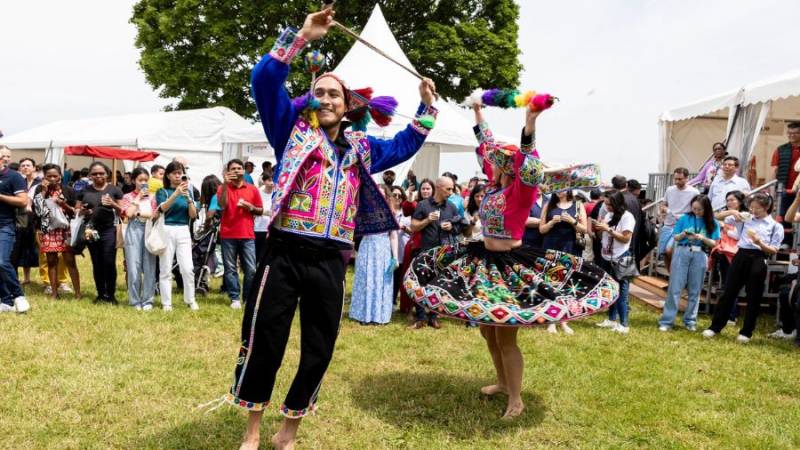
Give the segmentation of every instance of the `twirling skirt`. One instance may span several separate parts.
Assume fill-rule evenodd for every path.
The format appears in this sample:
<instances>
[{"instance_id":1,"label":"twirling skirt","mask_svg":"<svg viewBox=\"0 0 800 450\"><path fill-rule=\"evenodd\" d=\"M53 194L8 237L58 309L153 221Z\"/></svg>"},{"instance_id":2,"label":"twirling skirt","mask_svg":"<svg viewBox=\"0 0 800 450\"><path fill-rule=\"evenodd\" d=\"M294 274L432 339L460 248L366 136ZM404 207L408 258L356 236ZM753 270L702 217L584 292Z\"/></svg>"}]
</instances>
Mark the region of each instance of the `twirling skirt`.
<instances>
[{"instance_id":1,"label":"twirling skirt","mask_svg":"<svg viewBox=\"0 0 800 450\"><path fill-rule=\"evenodd\" d=\"M606 310L618 297L619 285L612 277L597 266L571 254L523 246L507 252L493 252L485 249L483 241L456 246L441 246L422 253L413 260L404 280L404 288L415 302L446 317L497 326L528 326L568 321L585 317Z\"/></svg>"}]
</instances>

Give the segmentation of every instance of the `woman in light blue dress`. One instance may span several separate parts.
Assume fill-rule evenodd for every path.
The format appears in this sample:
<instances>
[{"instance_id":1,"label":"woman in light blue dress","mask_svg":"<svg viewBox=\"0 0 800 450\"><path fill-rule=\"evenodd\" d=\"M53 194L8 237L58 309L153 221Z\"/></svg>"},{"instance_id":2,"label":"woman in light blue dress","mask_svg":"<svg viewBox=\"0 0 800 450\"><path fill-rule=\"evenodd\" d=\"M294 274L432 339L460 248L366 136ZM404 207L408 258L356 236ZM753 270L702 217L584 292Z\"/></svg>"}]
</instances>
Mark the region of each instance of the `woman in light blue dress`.
<instances>
[{"instance_id":1,"label":"woman in light blue dress","mask_svg":"<svg viewBox=\"0 0 800 450\"><path fill-rule=\"evenodd\" d=\"M390 322L393 306L393 278L394 270L398 267L396 251L397 231L366 235L361 241L355 263L355 277L353 285L349 317L363 325L372 324L385 324ZM380 185L381 191L386 199L391 195L388 186Z\"/></svg>"}]
</instances>

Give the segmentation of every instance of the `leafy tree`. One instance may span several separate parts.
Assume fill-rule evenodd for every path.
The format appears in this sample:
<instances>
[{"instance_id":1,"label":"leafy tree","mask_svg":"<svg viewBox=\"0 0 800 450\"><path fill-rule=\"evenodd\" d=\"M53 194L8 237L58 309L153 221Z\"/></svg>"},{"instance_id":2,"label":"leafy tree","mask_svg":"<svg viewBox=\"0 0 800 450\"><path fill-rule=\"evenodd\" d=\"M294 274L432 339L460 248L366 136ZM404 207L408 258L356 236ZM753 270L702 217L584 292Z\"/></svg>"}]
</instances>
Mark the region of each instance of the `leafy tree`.
<instances>
[{"instance_id":1,"label":"leafy tree","mask_svg":"<svg viewBox=\"0 0 800 450\"><path fill-rule=\"evenodd\" d=\"M137 28L136 46L141 50L140 65L149 84L158 90L161 97L179 99L170 109L185 109L226 106L245 116L255 116L255 106L250 95L249 81L251 69L270 48L284 26L300 26L308 12L319 9L320 0L141 0L134 6L131 21ZM400 44L418 71L436 81L439 93L445 97L460 100L477 87L516 87L522 67L517 58L519 51L517 44L519 8L513 0L375 0L369 1L342 1L336 4L337 20L357 31L364 26L376 2L380 3L388 22ZM325 38L313 44L328 57L327 68L334 68L353 44L352 38L333 29ZM298 95L309 85L310 76L298 57L287 84L293 95Z\"/></svg>"}]
</instances>

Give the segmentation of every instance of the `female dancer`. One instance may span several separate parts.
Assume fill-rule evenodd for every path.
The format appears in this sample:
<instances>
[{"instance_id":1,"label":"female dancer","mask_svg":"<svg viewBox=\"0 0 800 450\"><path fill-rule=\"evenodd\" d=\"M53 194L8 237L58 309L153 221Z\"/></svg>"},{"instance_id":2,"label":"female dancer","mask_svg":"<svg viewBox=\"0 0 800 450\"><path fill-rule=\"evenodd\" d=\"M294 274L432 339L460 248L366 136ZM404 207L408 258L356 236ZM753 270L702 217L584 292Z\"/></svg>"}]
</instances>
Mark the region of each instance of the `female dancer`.
<instances>
[{"instance_id":1,"label":"female dancer","mask_svg":"<svg viewBox=\"0 0 800 450\"><path fill-rule=\"evenodd\" d=\"M538 194L538 186L542 181L559 189L596 184L596 175L584 167L562 170L552 169L544 170L533 143L536 119L540 112L527 111L521 147L495 142L487 125L483 120L479 106L474 108L477 124L475 129L480 145L477 151L479 162L493 185L487 191L479 212L483 230L484 241L472 242L460 247L444 246L431 249L415 258L405 279L404 287L416 302L446 317L475 321L481 325L481 333L487 343L497 373L497 383L480 389L482 393L489 395L503 393L509 396L504 418L512 418L521 414L524 408L521 393L523 366L522 355L516 341L518 327L566 321L589 315L607 308L613 303L618 291L618 284L595 265L567 253L529 248L522 245L522 237L530 210Z\"/></svg>"}]
</instances>

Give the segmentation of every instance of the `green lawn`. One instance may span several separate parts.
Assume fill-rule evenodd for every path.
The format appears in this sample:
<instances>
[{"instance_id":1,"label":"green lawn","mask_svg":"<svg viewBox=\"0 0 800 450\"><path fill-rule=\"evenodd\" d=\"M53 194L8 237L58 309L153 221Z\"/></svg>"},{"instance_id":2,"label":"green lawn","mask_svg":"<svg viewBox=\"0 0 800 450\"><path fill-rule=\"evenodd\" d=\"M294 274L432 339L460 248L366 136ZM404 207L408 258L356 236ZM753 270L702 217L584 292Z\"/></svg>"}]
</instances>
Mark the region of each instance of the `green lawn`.
<instances>
[{"instance_id":1,"label":"green lawn","mask_svg":"<svg viewBox=\"0 0 800 450\"><path fill-rule=\"evenodd\" d=\"M539 329L520 332L526 364L524 395L528 412L511 424L498 419L504 409L504 398L487 399L477 393L480 387L493 381L493 370L478 331L449 321L441 330L408 331L401 316L385 327L363 327L345 319L332 365L322 388L318 414L305 420L299 436L298 448L348 449L401 448L521 448L544 447L587 448L800 448L800 352L787 342L775 342L762 336L773 328L773 319L765 317L754 341L745 346L734 344L735 330L726 330L722 337L711 342L684 331L658 333L655 313L634 304L630 336L622 336L594 327L595 319L573 324L576 336L552 336ZM27 315L0 315L0 424L2 448L127 448L216 449L237 447L245 422L245 413L227 406L206 415L195 406L221 396L231 383L237 349L241 312L229 309L225 298L217 294L200 300L201 311L194 313L183 307L178 295L171 315L158 310L143 314L128 307L93 306L94 288L86 262L82 263L85 300L55 302L43 297L41 287L29 288L32 309ZM273 401L279 406L294 373L299 354L297 325L291 338ZM273 406L265 416L265 439L278 427L280 417Z\"/></svg>"}]
</instances>

